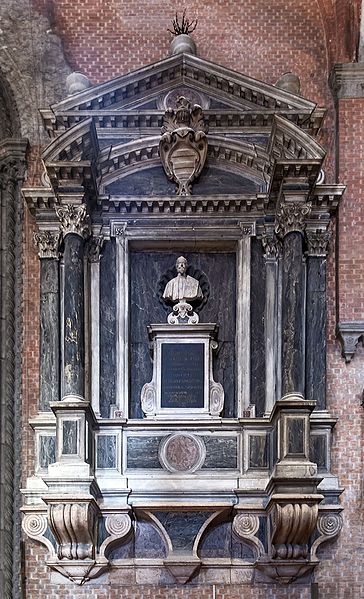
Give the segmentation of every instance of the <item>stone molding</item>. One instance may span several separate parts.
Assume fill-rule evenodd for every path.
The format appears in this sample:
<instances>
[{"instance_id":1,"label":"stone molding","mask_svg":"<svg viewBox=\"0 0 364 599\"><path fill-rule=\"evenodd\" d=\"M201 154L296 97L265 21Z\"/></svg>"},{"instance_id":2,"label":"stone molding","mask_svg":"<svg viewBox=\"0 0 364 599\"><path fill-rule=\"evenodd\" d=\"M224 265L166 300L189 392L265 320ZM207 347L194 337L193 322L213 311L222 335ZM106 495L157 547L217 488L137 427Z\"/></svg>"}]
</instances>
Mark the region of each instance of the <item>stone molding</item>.
<instances>
[{"instance_id":1,"label":"stone molding","mask_svg":"<svg viewBox=\"0 0 364 599\"><path fill-rule=\"evenodd\" d=\"M334 65L333 69L330 76L330 84L334 94L338 99L347 98L364 98L364 62L351 63L341 63Z\"/></svg>"},{"instance_id":2,"label":"stone molding","mask_svg":"<svg viewBox=\"0 0 364 599\"><path fill-rule=\"evenodd\" d=\"M342 355L345 359L346 363L350 362L354 355L359 342L360 340L364 346L364 320L360 320L356 321L340 321L337 325L336 332L342 348Z\"/></svg>"},{"instance_id":3,"label":"stone molding","mask_svg":"<svg viewBox=\"0 0 364 599\"><path fill-rule=\"evenodd\" d=\"M60 232L46 230L48 231L41 231L34 233L34 240L35 244L38 249L38 255L40 259L58 259L59 255Z\"/></svg>"}]
</instances>

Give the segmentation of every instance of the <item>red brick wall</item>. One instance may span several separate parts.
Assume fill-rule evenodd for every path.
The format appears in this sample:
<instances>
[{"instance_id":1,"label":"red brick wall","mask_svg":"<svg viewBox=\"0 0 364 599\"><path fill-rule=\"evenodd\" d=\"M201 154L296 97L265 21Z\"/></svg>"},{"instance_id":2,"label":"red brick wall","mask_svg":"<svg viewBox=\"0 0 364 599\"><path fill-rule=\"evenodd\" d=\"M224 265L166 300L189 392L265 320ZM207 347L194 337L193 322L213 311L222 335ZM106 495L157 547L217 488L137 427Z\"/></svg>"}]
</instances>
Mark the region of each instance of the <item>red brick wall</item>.
<instances>
[{"instance_id":1,"label":"red brick wall","mask_svg":"<svg viewBox=\"0 0 364 599\"><path fill-rule=\"evenodd\" d=\"M348 185L339 212L339 319L344 320L364 319L364 264L362 247L364 224L364 99L340 99L339 104L339 134L338 138L339 160L338 179Z\"/></svg>"}]
</instances>

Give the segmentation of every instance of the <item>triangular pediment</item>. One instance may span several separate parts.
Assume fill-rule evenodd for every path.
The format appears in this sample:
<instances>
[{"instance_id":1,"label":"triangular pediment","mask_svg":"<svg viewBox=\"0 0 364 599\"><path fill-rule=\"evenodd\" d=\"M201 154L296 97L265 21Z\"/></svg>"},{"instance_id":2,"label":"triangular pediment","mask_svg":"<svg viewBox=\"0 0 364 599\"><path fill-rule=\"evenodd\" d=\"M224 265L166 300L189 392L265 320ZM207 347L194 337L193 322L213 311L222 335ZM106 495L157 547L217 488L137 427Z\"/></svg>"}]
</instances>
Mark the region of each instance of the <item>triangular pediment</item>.
<instances>
[{"instance_id":1,"label":"triangular pediment","mask_svg":"<svg viewBox=\"0 0 364 599\"><path fill-rule=\"evenodd\" d=\"M224 117L224 113L230 113L230 119L239 114L241 126L242 121L250 128L270 126L272 115L277 113L306 128L311 124L311 128L317 128L321 122L324 112L313 103L295 94L256 80L227 68L188 54L178 54L101 84L93 86L52 106L51 111L44 111L45 120L57 121L58 126L67 128L76 122L91 115L108 116L116 119L125 113L132 114L135 110L142 115L146 111L152 120L158 121L169 103L173 103L180 94L189 96L193 103L200 103L205 111L207 119L215 120Z\"/></svg>"}]
</instances>

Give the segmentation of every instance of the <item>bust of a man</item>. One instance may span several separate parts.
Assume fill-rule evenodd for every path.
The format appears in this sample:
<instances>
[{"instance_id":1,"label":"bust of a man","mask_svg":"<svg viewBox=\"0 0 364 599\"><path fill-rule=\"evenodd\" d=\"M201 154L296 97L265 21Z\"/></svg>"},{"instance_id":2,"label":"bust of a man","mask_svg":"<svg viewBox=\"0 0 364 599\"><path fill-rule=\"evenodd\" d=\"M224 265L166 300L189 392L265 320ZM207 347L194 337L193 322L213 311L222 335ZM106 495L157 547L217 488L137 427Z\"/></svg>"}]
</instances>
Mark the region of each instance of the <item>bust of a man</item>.
<instances>
[{"instance_id":1,"label":"bust of a man","mask_svg":"<svg viewBox=\"0 0 364 599\"><path fill-rule=\"evenodd\" d=\"M166 286L163 294L163 298L175 302L192 301L203 298L202 293L198 280L188 275L187 274L187 260L182 255L177 259L176 264L177 276L169 281Z\"/></svg>"}]
</instances>

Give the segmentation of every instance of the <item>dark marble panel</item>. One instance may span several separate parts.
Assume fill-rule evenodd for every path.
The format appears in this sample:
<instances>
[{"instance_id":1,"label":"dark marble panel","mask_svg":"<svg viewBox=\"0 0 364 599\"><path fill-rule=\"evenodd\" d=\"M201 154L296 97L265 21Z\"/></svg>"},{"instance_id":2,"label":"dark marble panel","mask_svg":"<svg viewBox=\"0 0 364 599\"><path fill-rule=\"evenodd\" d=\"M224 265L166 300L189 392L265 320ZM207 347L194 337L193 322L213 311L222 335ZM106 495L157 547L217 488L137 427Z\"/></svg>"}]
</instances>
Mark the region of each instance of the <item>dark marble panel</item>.
<instances>
[{"instance_id":1,"label":"dark marble panel","mask_svg":"<svg viewBox=\"0 0 364 599\"><path fill-rule=\"evenodd\" d=\"M232 526L231 522L222 522L207 531L202 540L199 546L199 557L204 558L210 558L214 557L223 558L227 558L231 557L231 544Z\"/></svg>"},{"instance_id":2,"label":"dark marble panel","mask_svg":"<svg viewBox=\"0 0 364 599\"><path fill-rule=\"evenodd\" d=\"M277 461L278 457L278 436L277 423L272 430L270 434L271 438L271 462L270 466L272 469L275 465Z\"/></svg>"},{"instance_id":3,"label":"dark marble panel","mask_svg":"<svg viewBox=\"0 0 364 599\"><path fill-rule=\"evenodd\" d=\"M174 196L176 192L176 184L168 179L164 171L162 166L157 166L148 168L135 174L131 174L121 179L114 181L105 187L105 193L114 195L133 196ZM260 186L253 181L245 177L225 170L207 162L198 180L193 183L193 195L215 195L223 193L238 194L238 193L249 194L260 191Z\"/></svg>"},{"instance_id":4,"label":"dark marble panel","mask_svg":"<svg viewBox=\"0 0 364 599\"><path fill-rule=\"evenodd\" d=\"M116 312L116 277L115 254L115 239L105 242L102 251L102 256L100 262L100 410L102 418L108 418L110 415L110 406L116 403L116 337L117 333Z\"/></svg>"},{"instance_id":5,"label":"dark marble panel","mask_svg":"<svg viewBox=\"0 0 364 599\"><path fill-rule=\"evenodd\" d=\"M152 376L152 363L148 345L147 326L151 323L165 323L169 311L158 301L158 284L165 273L173 267L178 256L184 254L192 268L204 271L210 283L210 295L206 304L200 312L200 322L215 322L219 324L218 341L219 345L214 357L214 379L223 385L225 393L224 417L234 417L235 391L235 314L236 258L235 253L193 252L182 251L176 252L130 252L131 299L130 360L131 382L131 418L141 418L140 395L143 384L150 381Z\"/></svg>"},{"instance_id":6,"label":"dark marble panel","mask_svg":"<svg viewBox=\"0 0 364 599\"><path fill-rule=\"evenodd\" d=\"M84 240L79 236L73 233L66 236L64 242L64 353L63 395L76 394L84 397L84 378L85 358L84 335L84 269L83 248Z\"/></svg>"},{"instance_id":7,"label":"dark marble panel","mask_svg":"<svg viewBox=\"0 0 364 599\"><path fill-rule=\"evenodd\" d=\"M56 552L57 550L57 542L49 526L48 526L43 536L50 541Z\"/></svg>"},{"instance_id":8,"label":"dark marble panel","mask_svg":"<svg viewBox=\"0 0 364 599\"><path fill-rule=\"evenodd\" d=\"M40 468L45 469L47 468L49 464L56 462L56 439L55 435L39 435L39 464Z\"/></svg>"},{"instance_id":9,"label":"dark marble panel","mask_svg":"<svg viewBox=\"0 0 364 599\"><path fill-rule=\"evenodd\" d=\"M72 455L77 454L78 438L78 422L73 420L63 420L63 444L62 453L68 455Z\"/></svg>"},{"instance_id":10,"label":"dark marble panel","mask_svg":"<svg viewBox=\"0 0 364 599\"><path fill-rule=\"evenodd\" d=\"M326 406L326 258L310 257L307 260L306 324L306 368L305 395L306 399L317 401L315 409L324 410Z\"/></svg>"},{"instance_id":11,"label":"dark marble panel","mask_svg":"<svg viewBox=\"0 0 364 599\"><path fill-rule=\"evenodd\" d=\"M158 458L158 450L160 442L163 437L162 436L138 437L129 437L127 439L127 468L134 469L158 469L162 468Z\"/></svg>"},{"instance_id":12,"label":"dark marble panel","mask_svg":"<svg viewBox=\"0 0 364 599\"><path fill-rule=\"evenodd\" d=\"M203 343L163 343L161 347L161 408L203 408L205 397L204 387L205 379L205 358L204 353L205 347Z\"/></svg>"},{"instance_id":13,"label":"dark marble panel","mask_svg":"<svg viewBox=\"0 0 364 599\"><path fill-rule=\"evenodd\" d=\"M255 561L255 553L253 549L246 543L240 540L240 538L234 533L232 533L231 542L231 554L232 558L236 558L241 559L245 561L251 562Z\"/></svg>"},{"instance_id":14,"label":"dark marble panel","mask_svg":"<svg viewBox=\"0 0 364 599\"><path fill-rule=\"evenodd\" d=\"M98 435L97 440L97 468L116 468L116 456L117 440L115 435Z\"/></svg>"},{"instance_id":15,"label":"dark marble panel","mask_svg":"<svg viewBox=\"0 0 364 599\"><path fill-rule=\"evenodd\" d=\"M302 455L304 452L304 431L305 423L304 419L300 418L289 418L286 425L287 427L288 449L289 454L297 455Z\"/></svg>"},{"instance_id":16,"label":"dark marble panel","mask_svg":"<svg viewBox=\"0 0 364 599\"><path fill-rule=\"evenodd\" d=\"M266 293L265 286L266 272L263 248L261 240L253 238L251 245L251 350L251 403L256 406L256 416L260 416L264 414L265 410L265 381L266 377L265 368L265 332L264 328L265 312L265 299Z\"/></svg>"},{"instance_id":17,"label":"dark marble panel","mask_svg":"<svg viewBox=\"0 0 364 599\"><path fill-rule=\"evenodd\" d=\"M204 463L202 469L237 469L237 437L220 437L202 436L206 447L206 458Z\"/></svg>"},{"instance_id":18,"label":"dark marble panel","mask_svg":"<svg viewBox=\"0 0 364 599\"><path fill-rule=\"evenodd\" d=\"M328 471L327 456L327 438L326 434L311 434L310 439L310 459L317 464L319 471Z\"/></svg>"},{"instance_id":19,"label":"dark marble panel","mask_svg":"<svg viewBox=\"0 0 364 599\"><path fill-rule=\"evenodd\" d=\"M174 550L179 551L189 551L192 549L195 538L204 522L211 516L211 512L155 512L155 515L160 521L166 530L172 542Z\"/></svg>"},{"instance_id":20,"label":"dark marble panel","mask_svg":"<svg viewBox=\"0 0 364 599\"><path fill-rule=\"evenodd\" d=\"M249 435L249 468L252 469L257 468L255 469L269 468L269 435Z\"/></svg>"},{"instance_id":21,"label":"dark marble panel","mask_svg":"<svg viewBox=\"0 0 364 599\"><path fill-rule=\"evenodd\" d=\"M167 557L167 548L164 539L154 523L144 521L138 519L135 526L135 558L151 558L162 559Z\"/></svg>"},{"instance_id":22,"label":"dark marble panel","mask_svg":"<svg viewBox=\"0 0 364 599\"><path fill-rule=\"evenodd\" d=\"M304 309L304 270L302 248L302 234L293 231L284 238L283 249L282 305L282 393L286 394L294 391L304 393L304 325L303 321Z\"/></svg>"},{"instance_id":23,"label":"dark marble panel","mask_svg":"<svg viewBox=\"0 0 364 599\"><path fill-rule=\"evenodd\" d=\"M41 285L40 288L40 396L39 409L42 411L50 411L49 402L59 401L60 381L60 371L59 348L60 335L59 306L59 279L58 260L50 259L41 259L40 264Z\"/></svg>"},{"instance_id":24,"label":"dark marble panel","mask_svg":"<svg viewBox=\"0 0 364 599\"><path fill-rule=\"evenodd\" d=\"M259 517L259 528L256 534L257 538L261 541L267 552L267 517L262 515L260 516Z\"/></svg>"}]
</instances>

